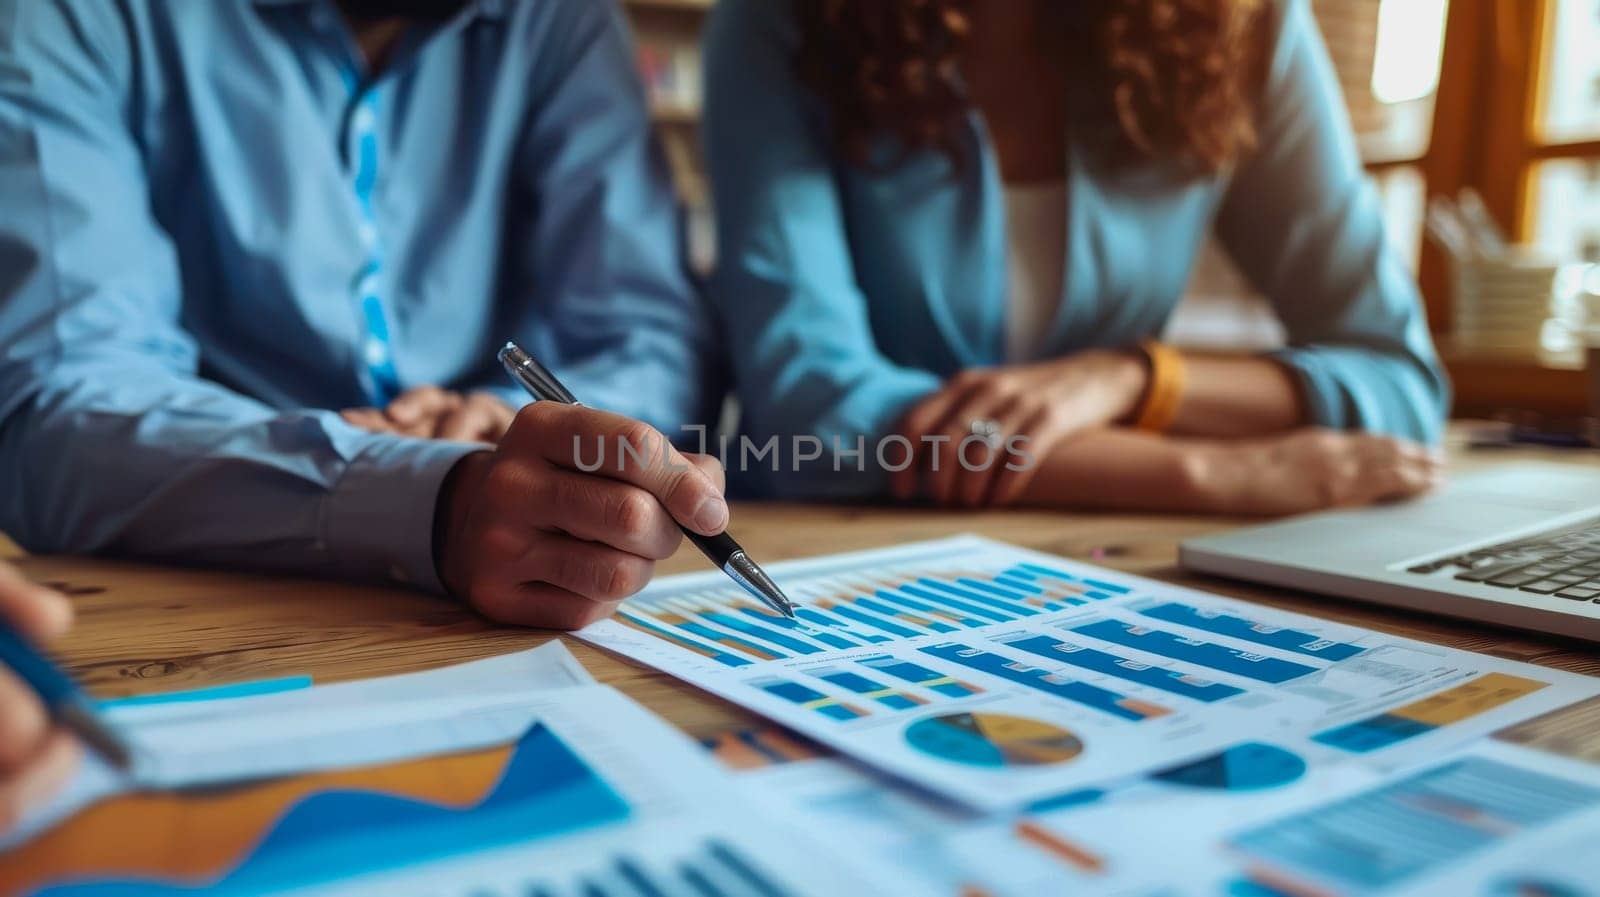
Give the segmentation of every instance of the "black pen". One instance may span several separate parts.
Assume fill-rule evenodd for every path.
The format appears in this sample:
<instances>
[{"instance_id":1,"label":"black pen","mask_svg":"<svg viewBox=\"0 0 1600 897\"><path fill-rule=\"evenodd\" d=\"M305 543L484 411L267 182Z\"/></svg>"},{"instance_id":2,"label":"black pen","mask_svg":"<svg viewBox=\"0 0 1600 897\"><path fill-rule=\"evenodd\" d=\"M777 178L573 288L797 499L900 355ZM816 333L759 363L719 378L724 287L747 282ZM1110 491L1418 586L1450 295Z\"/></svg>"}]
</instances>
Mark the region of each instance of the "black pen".
<instances>
[{"instance_id":1,"label":"black pen","mask_svg":"<svg viewBox=\"0 0 1600 897\"><path fill-rule=\"evenodd\" d=\"M679 524L685 535L719 568L749 593L774 610L791 619L796 616L793 605L776 584L727 532L712 536L701 535ZM537 401L550 401L573 405L581 404L550 371L514 342L509 342L498 352L498 357L510 376Z\"/></svg>"},{"instance_id":2,"label":"black pen","mask_svg":"<svg viewBox=\"0 0 1600 897\"><path fill-rule=\"evenodd\" d=\"M131 753L120 737L98 715L92 702L76 685L73 680L20 634L0 621L0 665L7 667L35 693L55 721L78 736L84 743L116 769L127 772L133 763Z\"/></svg>"}]
</instances>

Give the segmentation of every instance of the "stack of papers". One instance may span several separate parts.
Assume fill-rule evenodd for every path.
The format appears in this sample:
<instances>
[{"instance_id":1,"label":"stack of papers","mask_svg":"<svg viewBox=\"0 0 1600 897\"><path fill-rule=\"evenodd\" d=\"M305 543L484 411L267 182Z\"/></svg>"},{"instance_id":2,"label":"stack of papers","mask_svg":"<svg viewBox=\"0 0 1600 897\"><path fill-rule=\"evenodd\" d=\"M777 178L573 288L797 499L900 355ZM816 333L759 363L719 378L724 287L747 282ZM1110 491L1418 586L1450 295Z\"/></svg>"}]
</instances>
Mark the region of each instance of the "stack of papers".
<instances>
[{"instance_id":1,"label":"stack of papers","mask_svg":"<svg viewBox=\"0 0 1600 897\"><path fill-rule=\"evenodd\" d=\"M581 637L749 707L842 755L796 762L782 750L768 750L772 763L743 773L768 797L801 809L819 831L843 832L919 882L922 894L1032 895L1071 885L1069 893L1128 895L1472 895L1448 878L1472 864L1514 859L1573 827L1596 833L1600 799L1593 732L1600 719L1600 680L1433 645L1232 600L971 537L773 566L771 571L804 609L798 621L784 621L710 574L665 578ZM1483 890L1483 894L1593 895L1574 884L1567 890ZM1579 880L1547 869L1551 888ZM739 754L760 753L761 740L745 739Z\"/></svg>"},{"instance_id":2,"label":"stack of papers","mask_svg":"<svg viewBox=\"0 0 1600 897\"><path fill-rule=\"evenodd\" d=\"M0 865L0 893L76 897L168 895L345 894L538 897L658 894L742 897L846 893L863 885L878 893L902 893L786 822L782 811L754 807L699 747L612 688L591 684L563 647L553 645L535 652L440 671L254 697L153 705L117 712L145 759L137 783L89 770L66 801L80 811L63 820L62 807L36 822Z\"/></svg>"},{"instance_id":3,"label":"stack of papers","mask_svg":"<svg viewBox=\"0 0 1600 897\"><path fill-rule=\"evenodd\" d=\"M413 894L452 897L828 897L841 894L1001 897L1065 894L1113 897L1600 897L1600 883L1585 850L1600 832L1600 681L1248 604L971 537L773 566L800 609L798 621L782 619L714 573L664 578L580 637L658 668L769 717L788 731L727 733L707 751L589 674L559 645L441 670L316 688L303 681L124 702L106 710L131 735L140 759L130 780L90 762L69 791L0 846L0 896L125 897L188 894Z\"/></svg>"}]
</instances>

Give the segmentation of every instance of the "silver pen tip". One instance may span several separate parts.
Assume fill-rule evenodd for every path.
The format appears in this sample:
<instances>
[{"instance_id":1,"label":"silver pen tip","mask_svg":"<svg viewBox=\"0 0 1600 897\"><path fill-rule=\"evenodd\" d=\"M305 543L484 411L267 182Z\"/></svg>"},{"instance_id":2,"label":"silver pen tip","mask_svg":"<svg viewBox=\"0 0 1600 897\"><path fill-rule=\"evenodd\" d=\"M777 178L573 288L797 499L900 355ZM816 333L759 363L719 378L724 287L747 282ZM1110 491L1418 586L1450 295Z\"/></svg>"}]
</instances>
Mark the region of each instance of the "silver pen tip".
<instances>
[{"instance_id":1,"label":"silver pen tip","mask_svg":"<svg viewBox=\"0 0 1600 897\"><path fill-rule=\"evenodd\" d=\"M794 605L765 571L742 551L738 551L730 556L723 569L732 578L754 596L773 609L778 611L788 618L794 618L796 614Z\"/></svg>"}]
</instances>

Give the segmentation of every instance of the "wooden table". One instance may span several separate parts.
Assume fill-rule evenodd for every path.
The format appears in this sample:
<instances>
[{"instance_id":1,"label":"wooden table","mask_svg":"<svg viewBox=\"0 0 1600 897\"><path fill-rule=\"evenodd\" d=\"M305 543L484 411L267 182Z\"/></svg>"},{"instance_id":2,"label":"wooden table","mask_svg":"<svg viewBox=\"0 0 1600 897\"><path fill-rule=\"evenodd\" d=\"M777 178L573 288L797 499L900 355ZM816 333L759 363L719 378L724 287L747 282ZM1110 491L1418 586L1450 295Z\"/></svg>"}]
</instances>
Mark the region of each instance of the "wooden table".
<instances>
[{"instance_id":1,"label":"wooden table","mask_svg":"<svg viewBox=\"0 0 1600 897\"><path fill-rule=\"evenodd\" d=\"M618 687L697 738L753 722L747 713L674 680L550 632L492 626L450 601L411 592L278 577L185 570L67 557L26 557L18 563L34 578L64 585L79 607L79 627L59 645L59 655L97 695L119 696L294 674L311 674L319 683L411 671L533 647L560 636L597 678ZM1238 525L1239 521L1201 517L1031 512L959 513L896 509L746 504L734 508L735 529L744 545L763 562L880 546L970 532L1151 577L1419 639L1600 676L1600 652L1589 646L1324 598L1187 575L1175 566L1178 541ZM1457 445L1452 449L1457 471L1533 457L1600 468L1593 454L1526 451L1469 452ZM703 569L704 561L688 546L660 568L665 573Z\"/></svg>"}]
</instances>

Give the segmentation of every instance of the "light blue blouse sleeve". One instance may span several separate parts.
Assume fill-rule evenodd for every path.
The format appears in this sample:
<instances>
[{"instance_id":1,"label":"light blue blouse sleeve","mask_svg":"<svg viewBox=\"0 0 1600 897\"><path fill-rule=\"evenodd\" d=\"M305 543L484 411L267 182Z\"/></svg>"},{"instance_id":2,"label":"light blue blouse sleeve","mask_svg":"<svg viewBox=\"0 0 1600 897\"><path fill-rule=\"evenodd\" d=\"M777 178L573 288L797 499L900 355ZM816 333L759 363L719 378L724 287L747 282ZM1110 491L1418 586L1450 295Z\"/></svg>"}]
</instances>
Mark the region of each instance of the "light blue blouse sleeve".
<instances>
[{"instance_id":1,"label":"light blue blouse sleeve","mask_svg":"<svg viewBox=\"0 0 1600 897\"><path fill-rule=\"evenodd\" d=\"M711 289L714 305L726 324L744 434L758 446L777 436L780 472L764 461L746 474L744 488L770 495L821 497L863 496L883 492L886 476L876 462L874 438L887 432L908 406L940 385L937 375L894 364L878 350L869 324L866 298L856 284L836 176L817 105L792 71L796 36L790 3L779 0L722 0L713 15L707 36L705 140L719 232L718 265ZM824 457L797 471L791 468L791 435L812 434L823 441ZM834 442L851 452L864 435L866 451L861 457L833 454ZM899 463L899 449L891 449L887 461ZM730 450L730 464L738 468L740 459Z\"/></svg>"},{"instance_id":2,"label":"light blue blouse sleeve","mask_svg":"<svg viewBox=\"0 0 1600 897\"><path fill-rule=\"evenodd\" d=\"M1285 0L1281 28L1260 117L1260 146L1235 172L1218 216L1217 233L1242 272L1270 299L1287 330L1289 346L1276 356L1300 378L1312 420L1324 426L1381 432L1431 443L1439 441L1449 400L1449 386L1434 351L1413 273L1387 241L1377 193L1365 176L1336 77L1306 0Z\"/></svg>"}]
</instances>

